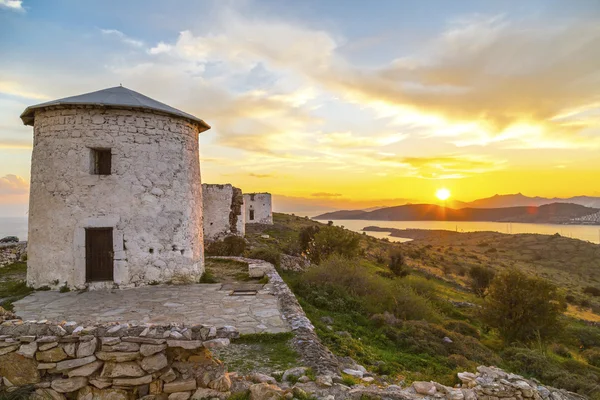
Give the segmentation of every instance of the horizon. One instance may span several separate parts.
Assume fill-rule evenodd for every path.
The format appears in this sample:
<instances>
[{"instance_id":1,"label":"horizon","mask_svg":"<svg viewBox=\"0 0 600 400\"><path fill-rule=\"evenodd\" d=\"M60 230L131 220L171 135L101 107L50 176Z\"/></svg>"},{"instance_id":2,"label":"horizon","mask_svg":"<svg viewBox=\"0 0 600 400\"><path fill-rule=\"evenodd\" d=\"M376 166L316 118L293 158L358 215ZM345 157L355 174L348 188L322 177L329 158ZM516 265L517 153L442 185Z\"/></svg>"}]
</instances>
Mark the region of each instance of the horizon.
<instances>
[{"instance_id":1,"label":"horizon","mask_svg":"<svg viewBox=\"0 0 600 400\"><path fill-rule=\"evenodd\" d=\"M600 122L599 81L600 8L594 0L574 3L535 1L446 2L434 1L403 3L384 1L377 8L355 1L342 8L328 2L225 1L177 2L177 6L158 1L120 3L115 1L84 5L68 1L0 0L0 91L0 217L25 215L27 210L33 128L22 124L19 116L26 106L121 85L205 120L213 128L199 136L202 182L232 184L246 192L269 192L290 203L350 210L412 203L441 204L435 193L445 188L452 194L448 201L468 202L499 195L523 193L531 197L566 198L577 196L600 197Z\"/></svg>"}]
</instances>

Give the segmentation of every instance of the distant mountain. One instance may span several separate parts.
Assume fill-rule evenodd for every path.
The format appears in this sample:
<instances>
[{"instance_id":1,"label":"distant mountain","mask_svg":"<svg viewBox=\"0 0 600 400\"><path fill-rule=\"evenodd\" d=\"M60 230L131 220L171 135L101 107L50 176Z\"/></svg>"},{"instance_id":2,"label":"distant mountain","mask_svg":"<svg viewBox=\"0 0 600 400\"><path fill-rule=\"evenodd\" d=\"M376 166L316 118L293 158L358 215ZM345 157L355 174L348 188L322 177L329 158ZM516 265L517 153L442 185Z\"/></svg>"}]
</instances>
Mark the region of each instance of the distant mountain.
<instances>
[{"instance_id":1,"label":"distant mountain","mask_svg":"<svg viewBox=\"0 0 600 400\"><path fill-rule=\"evenodd\" d=\"M468 208L456 209L428 204L415 204L391 207L370 211L353 210L330 212L314 217L314 219L325 220L337 220L341 219L364 220L397 221L483 221L506 222L553 223L567 223L574 218L578 218L596 213L599 209L582 206L577 204L554 203L549 205L493 208Z\"/></svg>"},{"instance_id":2,"label":"distant mountain","mask_svg":"<svg viewBox=\"0 0 600 400\"><path fill-rule=\"evenodd\" d=\"M568 198L556 198L530 197L526 196L521 193L516 193L518 194L497 195L487 198L479 199L471 202L463 203L464 207L458 207L448 204L454 208L500 208L509 207L532 206L538 206L555 203L566 203L582 205L582 206L596 208L600 208L600 197L583 196L579 196Z\"/></svg>"}]
</instances>

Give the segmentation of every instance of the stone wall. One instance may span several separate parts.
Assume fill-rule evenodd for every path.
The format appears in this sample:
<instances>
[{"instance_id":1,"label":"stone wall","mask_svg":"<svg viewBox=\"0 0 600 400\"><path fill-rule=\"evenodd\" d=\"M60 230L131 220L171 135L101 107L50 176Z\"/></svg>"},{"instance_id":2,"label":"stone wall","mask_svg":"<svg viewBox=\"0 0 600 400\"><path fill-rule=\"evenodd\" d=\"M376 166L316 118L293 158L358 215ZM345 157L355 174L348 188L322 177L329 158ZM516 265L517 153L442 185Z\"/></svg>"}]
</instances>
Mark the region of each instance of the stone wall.
<instances>
[{"instance_id":1,"label":"stone wall","mask_svg":"<svg viewBox=\"0 0 600 400\"><path fill-rule=\"evenodd\" d=\"M34 287L49 286L54 289L64 285L77 289L86 288L85 253L85 228L113 227L114 283L118 288L185 277L194 280L199 278L203 272L202 206L198 144L198 126L186 120L152 112L84 106L67 108L55 107L36 111L32 160L29 226L28 284ZM112 154L111 175L95 175L91 173L93 148L110 149Z\"/></svg>"},{"instance_id":2,"label":"stone wall","mask_svg":"<svg viewBox=\"0 0 600 400\"><path fill-rule=\"evenodd\" d=\"M27 253L27 242L20 242L13 244L0 244L0 268L2 267L24 259Z\"/></svg>"},{"instance_id":3,"label":"stone wall","mask_svg":"<svg viewBox=\"0 0 600 400\"><path fill-rule=\"evenodd\" d=\"M272 205L272 201L271 194L267 193L250 193L248 194L244 194L244 202L246 223L273 224Z\"/></svg>"},{"instance_id":4,"label":"stone wall","mask_svg":"<svg viewBox=\"0 0 600 400\"><path fill-rule=\"evenodd\" d=\"M213 397L227 396L231 386L231 380L224 365L212 357L210 349L228 345L230 339L238 336L237 330L232 327L217 328L203 325L189 326L133 326L123 325L91 326L85 327L70 323L55 325L40 321L25 322L18 320L2 322L0 329L0 390L34 384L39 398L66 399L65 395L79 399L106 399L155 398L188 398L198 390Z\"/></svg>"},{"instance_id":5,"label":"stone wall","mask_svg":"<svg viewBox=\"0 0 600 400\"><path fill-rule=\"evenodd\" d=\"M233 235L244 236L245 232L244 201L241 189L234 187L230 184L202 184L203 197L204 239L206 243L222 239L227 236Z\"/></svg>"}]
</instances>

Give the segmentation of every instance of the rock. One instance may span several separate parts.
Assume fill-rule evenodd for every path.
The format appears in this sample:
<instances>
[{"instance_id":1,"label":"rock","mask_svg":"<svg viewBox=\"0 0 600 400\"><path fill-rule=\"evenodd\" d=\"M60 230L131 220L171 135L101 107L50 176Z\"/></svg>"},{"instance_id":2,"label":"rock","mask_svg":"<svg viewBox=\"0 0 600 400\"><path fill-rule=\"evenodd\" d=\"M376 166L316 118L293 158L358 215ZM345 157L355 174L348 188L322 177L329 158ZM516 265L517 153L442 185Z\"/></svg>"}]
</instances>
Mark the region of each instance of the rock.
<instances>
[{"instance_id":1,"label":"rock","mask_svg":"<svg viewBox=\"0 0 600 400\"><path fill-rule=\"evenodd\" d=\"M164 344L157 345L147 344L142 344L139 349L140 352L142 356L146 357L162 351L166 349L168 345Z\"/></svg>"},{"instance_id":2,"label":"rock","mask_svg":"<svg viewBox=\"0 0 600 400\"><path fill-rule=\"evenodd\" d=\"M412 386L418 394L433 396L436 392L437 390L435 385L431 382L419 381L415 381L417 382L413 382Z\"/></svg>"},{"instance_id":3,"label":"rock","mask_svg":"<svg viewBox=\"0 0 600 400\"><path fill-rule=\"evenodd\" d=\"M255 383L262 383L277 384L276 379L268 375L260 373L257 372L250 375L248 377L249 380Z\"/></svg>"},{"instance_id":4,"label":"rock","mask_svg":"<svg viewBox=\"0 0 600 400\"><path fill-rule=\"evenodd\" d=\"M538 386L537 389L537 390L539 394L543 399L547 399L550 395L550 391L546 388L542 386Z\"/></svg>"},{"instance_id":5,"label":"rock","mask_svg":"<svg viewBox=\"0 0 600 400\"><path fill-rule=\"evenodd\" d=\"M113 380L113 385L120 386L138 386L142 385L149 384L152 382L152 375L146 375L146 376L135 378L117 378Z\"/></svg>"},{"instance_id":6,"label":"rock","mask_svg":"<svg viewBox=\"0 0 600 400\"><path fill-rule=\"evenodd\" d=\"M306 383L311 381L309 377L305 375L304 375L299 378L298 377L298 382L302 383Z\"/></svg>"},{"instance_id":7,"label":"rock","mask_svg":"<svg viewBox=\"0 0 600 400\"><path fill-rule=\"evenodd\" d=\"M191 393L187 392L175 392L177 393L172 393L168 396L168 400L187 400L191 397Z\"/></svg>"},{"instance_id":8,"label":"rock","mask_svg":"<svg viewBox=\"0 0 600 400\"><path fill-rule=\"evenodd\" d=\"M159 379L160 379L168 383L174 381L177 377L173 369L169 368L166 372L161 375L160 375Z\"/></svg>"},{"instance_id":9,"label":"rock","mask_svg":"<svg viewBox=\"0 0 600 400\"><path fill-rule=\"evenodd\" d=\"M141 358L140 353L136 352L105 352L101 351L96 353L96 357L101 360L104 361L120 362L133 361Z\"/></svg>"},{"instance_id":10,"label":"rock","mask_svg":"<svg viewBox=\"0 0 600 400\"><path fill-rule=\"evenodd\" d=\"M343 373L354 377L361 378L363 377L363 372L359 370L347 368L342 371Z\"/></svg>"},{"instance_id":11,"label":"rock","mask_svg":"<svg viewBox=\"0 0 600 400\"><path fill-rule=\"evenodd\" d=\"M463 392L459 389L451 389L447 390L446 398L449 400L464 400L464 396Z\"/></svg>"},{"instance_id":12,"label":"rock","mask_svg":"<svg viewBox=\"0 0 600 400\"><path fill-rule=\"evenodd\" d=\"M17 351L17 354L21 355L27 358L33 359L37 350L37 343L33 342L30 343L21 345Z\"/></svg>"},{"instance_id":13,"label":"rock","mask_svg":"<svg viewBox=\"0 0 600 400\"><path fill-rule=\"evenodd\" d=\"M10 353L19 349L19 344L15 344L13 345L1 348L0 349L0 356Z\"/></svg>"},{"instance_id":14,"label":"rock","mask_svg":"<svg viewBox=\"0 0 600 400\"><path fill-rule=\"evenodd\" d=\"M189 350L194 350L199 348L203 346L203 342L199 340L170 340L167 340L167 343L168 347L177 347Z\"/></svg>"},{"instance_id":15,"label":"rock","mask_svg":"<svg viewBox=\"0 0 600 400\"><path fill-rule=\"evenodd\" d=\"M68 393L76 391L86 386L88 382L87 378L83 377L73 377L75 378L61 379L53 380L51 383L51 387L56 391L62 393Z\"/></svg>"},{"instance_id":16,"label":"rock","mask_svg":"<svg viewBox=\"0 0 600 400\"><path fill-rule=\"evenodd\" d=\"M279 387L265 383L252 384L249 389L250 393L250 400L282 400L284 397L284 393Z\"/></svg>"},{"instance_id":17,"label":"rock","mask_svg":"<svg viewBox=\"0 0 600 400\"><path fill-rule=\"evenodd\" d=\"M517 382L513 382L513 386L517 387L521 392L523 397L525 397L529 398L534 396L534 392L533 389L527 382L523 381L515 381Z\"/></svg>"},{"instance_id":18,"label":"rock","mask_svg":"<svg viewBox=\"0 0 600 400\"><path fill-rule=\"evenodd\" d=\"M209 349L225 347L229 345L230 344L230 340L226 338L218 338L214 339L203 342L204 347Z\"/></svg>"},{"instance_id":19,"label":"rock","mask_svg":"<svg viewBox=\"0 0 600 400\"><path fill-rule=\"evenodd\" d=\"M163 384L163 391L166 393L171 393L187 391L196 390L196 379L190 379L188 380L175 381L168 383Z\"/></svg>"},{"instance_id":20,"label":"rock","mask_svg":"<svg viewBox=\"0 0 600 400\"><path fill-rule=\"evenodd\" d=\"M108 387L112 384L110 380L96 379L90 379L89 383L94 386L100 389L103 389Z\"/></svg>"},{"instance_id":21,"label":"rock","mask_svg":"<svg viewBox=\"0 0 600 400\"><path fill-rule=\"evenodd\" d=\"M332 376L328 375L321 375L317 376L315 381L318 386L323 387L332 387L333 385L333 381Z\"/></svg>"},{"instance_id":22,"label":"rock","mask_svg":"<svg viewBox=\"0 0 600 400\"><path fill-rule=\"evenodd\" d=\"M147 357L144 357L140 363L140 365L145 371L149 373L153 373L158 371L164 368L168 365L167 357L162 353L158 353Z\"/></svg>"},{"instance_id":23,"label":"rock","mask_svg":"<svg viewBox=\"0 0 600 400\"><path fill-rule=\"evenodd\" d=\"M59 338L56 336L41 336L35 341L38 343L47 343L58 342Z\"/></svg>"},{"instance_id":24,"label":"rock","mask_svg":"<svg viewBox=\"0 0 600 400\"><path fill-rule=\"evenodd\" d=\"M39 370L45 370L52 369L56 367L56 363L38 363L37 368Z\"/></svg>"},{"instance_id":25,"label":"rock","mask_svg":"<svg viewBox=\"0 0 600 400\"><path fill-rule=\"evenodd\" d=\"M217 391L222 392L226 392L230 391L232 383L229 377L229 374L225 373L220 377L212 381L208 384L208 387Z\"/></svg>"},{"instance_id":26,"label":"rock","mask_svg":"<svg viewBox=\"0 0 600 400\"><path fill-rule=\"evenodd\" d=\"M93 387L87 386L79 391L77 396L77 400L129 400L130 398L129 394L125 390L112 388L110 389L100 389Z\"/></svg>"},{"instance_id":27,"label":"rock","mask_svg":"<svg viewBox=\"0 0 600 400\"><path fill-rule=\"evenodd\" d=\"M296 386L292 388L294 396L295 397L301 399L305 399L309 397L307 393L301 388Z\"/></svg>"},{"instance_id":28,"label":"rock","mask_svg":"<svg viewBox=\"0 0 600 400\"><path fill-rule=\"evenodd\" d=\"M370 383L374 382L375 378L371 377L364 377L363 376L362 381L366 383Z\"/></svg>"},{"instance_id":29,"label":"rock","mask_svg":"<svg viewBox=\"0 0 600 400\"><path fill-rule=\"evenodd\" d=\"M152 394L156 395L164 393L163 392L163 382L160 380L155 380L151 382L149 386L149 393Z\"/></svg>"},{"instance_id":30,"label":"rock","mask_svg":"<svg viewBox=\"0 0 600 400\"><path fill-rule=\"evenodd\" d=\"M58 362L66 359L67 355L61 347L55 347L53 349L41 352L36 352L36 359L41 362Z\"/></svg>"},{"instance_id":31,"label":"rock","mask_svg":"<svg viewBox=\"0 0 600 400\"><path fill-rule=\"evenodd\" d=\"M328 316L324 316L319 320L324 323L328 325L333 325L334 323L334 319L332 317Z\"/></svg>"},{"instance_id":32,"label":"rock","mask_svg":"<svg viewBox=\"0 0 600 400\"><path fill-rule=\"evenodd\" d=\"M36 389L34 399L38 400L65 400L66 398L63 394L59 393L52 389L48 388L39 388L41 389Z\"/></svg>"},{"instance_id":33,"label":"rock","mask_svg":"<svg viewBox=\"0 0 600 400\"><path fill-rule=\"evenodd\" d=\"M77 343L66 343L62 345L62 347L66 354L70 357L75 357L76 353L77 345Z\"/></svg>"},{"instance_id":34,"label":"rock","mask_svg":"<svg viewBox=\"0 0 600 400\"><path fill-rule=\"evenodd\" d=\"M476 377L476 375L472 373L468 372L461 372L457 374L458 378L464 383L468 384L470 382L475 381Z\"/></svg>"},{"instance_id":35,"label":"rock","mask_svg":"<svg viewBox=\"0 0 600 400\"><path fill-rule=\"evenodd\" d=\"M196 392L192 395L191 400L206 400L213 399L218 398L216 399L224 400L228 398L232 394L228 393L222 393L212 389L206 388L200 388L195 391Z\"/></svg>"},{"instance_id":36,"label":"rock","mask_svg":"<svg viewBox=\"0 0 600 400\"><path fill-rule=\"evenodd\" d=\"M121 339L118 337L103 337L100 339L103 346L106 345L111 346L117 344L121 342Z\"/></svg>"},{"instance_id":37,"label":"rock","mask_svg":"<svg viewBox=\"0 0 600 400\"><path fill-rule=\"evenodd\" d=\"M50 343L40 344L39 349L39 351L45 351L53 348L58 346L58 342L52 342Z\"/></svg>"},{"instance_id":38,"label":"rock","mask_svg":"<svg viewBox=\"0 0 600 400\"><path fill-rule=\"evenodd\" d=\"M33 360L22 356L16 353L8 353L8 354L0 356L0 376L1 376L7 379L13 384L17 386L21 386L31 384L37 384L40 380L40 375L37 369L37 363Z\"/></svg>"},{"instance_id":39,"label":"rock","mask_svg":"<svg viewBox=\"0 0 600 400\"><path fill-rule=\"evenodd\" d=\"M62 361L57 363L56 368L57 372L64 371L69 369L76 368L89 364L96 361L96 357L92 355L82 358L78 359L74 359ZM84 376L83 374L78 376Z\"/></svg>"},{"instance_id":40,"label":"rock","mask_svg":"<svg viewBox=\"0 0 600 400\"><path fill-rule=\"evenodd\" d=\"M108 351L130 352L135 352L139 351L140 347L140 344L131 342L122 342L115 345L109 346L103 346L103 350Z\"/></svg>"},{"instance_id":41,"label":"rock","mask_svg":"<svg viewBox=\"0 0 600 400\"><path fill-rule=\"evenodd\" d=\"M445 337L441 340L445 343L449 343L447 344L453 343L452 339L449 338L449 337Z\"/></svg>"},{"instance_id":42,"label":"rock","mask_svg":"<svg viewBox=\"0 0 600 400\"><path fill-rule=\"evenodd\" d=\"M97 339L94 337L91 341L81 342L78 347L76 352L77 358L81 358L86 357L93 355L96 350L97 344Z\"/></svg>"},{"instance_id":43,"label":"rock","mask_svg":"<svg viewBox=\"0 0 600 400\"><path fill-rule=\"evenodd\" d=\"M282 377L282 381L287 382L293 377L297 378L296 379L305 374L307 368L303 367L295 367L297 368L292 368L285 371Z\"/></svg>"},{"instance_id":44,"label":"rock","mask_svg":"<svg viewBox=\"0 0 600 400\"><path fill-rule=\"evenodd\" d=\"M102 367L103 363L102 361L95 360L90 363L81 367L73 369L67 373L69 377L75 377L79 376L86 377L91 375ZM68 360L71 361L76 361L74 360ZM94 355L89 357L94 357Z\"/></svg>"},{"instance_id":45,"label":"rock","mask_svg":"<svg viewBox=\"0 0 600 400\"><path fill-rule=\"evenodd\" d=\"M146 375L146 373L137 363L133 362L124 362L120 363L110 362L106 362L100 376L106 378L136 377L140 377Z\"/></svg>"},{"instance_id":46,"label":"rock","mask_svg":"<svg viewBox=\"0 0 600 400\"><path fill-rule=\"evenodd\" d=\"M477 396L474 390L472 389L462 389L464 400L477 400Z\"/></svg>"},{"instance_id":47,"label":"rock","mask_svg":"<svg viewBox=\"0 0 600 400\"><path fill-rule=\"evenodd\" d=\"M165 343L165 339L161 339L142 337L138 337L132 336L130 337L123 337L122 340L126 342L131 342L143 344L152 344L157 345Z\"/></svg>"}]
</instances>

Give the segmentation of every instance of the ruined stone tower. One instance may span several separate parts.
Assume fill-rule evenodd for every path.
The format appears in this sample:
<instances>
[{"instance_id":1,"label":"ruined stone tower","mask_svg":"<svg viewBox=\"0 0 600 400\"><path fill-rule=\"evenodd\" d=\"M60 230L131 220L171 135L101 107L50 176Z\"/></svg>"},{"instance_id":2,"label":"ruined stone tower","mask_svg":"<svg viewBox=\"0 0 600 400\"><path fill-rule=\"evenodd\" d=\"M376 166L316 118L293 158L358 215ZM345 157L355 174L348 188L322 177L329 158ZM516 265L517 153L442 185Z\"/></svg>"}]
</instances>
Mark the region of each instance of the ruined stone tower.
<instances>
[{"instance_id":1,"label":"ruined stone tower","mask_svg":"<svg viewBox=\"0 0 600 400\"><path fill-rule=\"evenodd\" d=\"M211 127L200 119L123 87L115 87L28 107L21 116L23 123L34 127L29 214L28 284L34 287L48 286L55 288L64 285L74 288L95 287L125 287L147 283L198 279L204 271L203 260L202 199L200 175L198 134Z\"/></svg>"},{"instance_id":2,"label":"ruined stone tower","mask_svg":"<svg viewBox=\"0 0 600 400\"><path fill-rule=\"evenodd\" d=\"M202 184L203 196L204 234L204 239L207 243L212 241L219 240L231 235L239 236L243 237L245 233L244 205L244 200L241 189L234 187L230 184Z\"/></svg>"},{"instance_id":3,"label":"ruined stone tower","mask_svg":"<svg viewBox=\"0 0 600 400\"><path fill-rule=\"evenodd\" d=\"M257 223L264 224L273 224L272 205L271 193L248 193L244 195L244 202L246 221L247 224Z\"/></svg>"}]
</instances>

